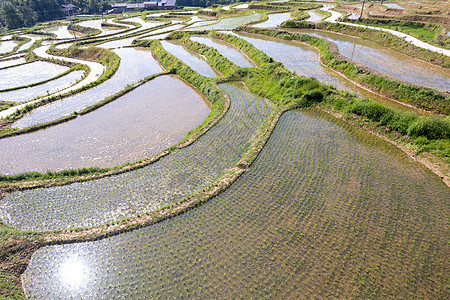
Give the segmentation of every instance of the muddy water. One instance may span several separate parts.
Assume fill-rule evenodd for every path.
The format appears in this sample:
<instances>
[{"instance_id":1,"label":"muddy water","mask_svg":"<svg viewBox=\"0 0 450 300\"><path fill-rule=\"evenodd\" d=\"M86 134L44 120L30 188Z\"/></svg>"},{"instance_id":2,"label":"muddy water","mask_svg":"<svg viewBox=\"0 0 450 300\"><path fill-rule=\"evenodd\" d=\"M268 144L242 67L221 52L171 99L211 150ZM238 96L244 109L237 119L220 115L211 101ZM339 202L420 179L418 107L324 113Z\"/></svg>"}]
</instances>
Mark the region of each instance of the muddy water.
<instances>
[{"instance_id":1,"label":"muddy water","mask_svg":"<svg viewBox=\"0 0 450 300\"><path fill-rule=\"evenodd\" d=\"M112 78L98 86L81 93L63 99L36 109L13 124L13 128L23 128L44 122L48 122L62 117L96 103L113 94L125 88L127 84L132 84L150 75L158 73L162 71L161 67L157 63L152 56L151 52L148 50L129 48L121 48L113 51L122 58L119 68Z\"/></svg>"},{"instance_id":2,"label":"muddy water","mask_svg":"<svg viewBox=\"0 0 450 300\"><path fill-rule=\"evenodd\" d=\"M191 36L191 40L201 43L214 48L221 54L237 65L241 67L254 67L250 60L245 57L240 51L240 50L229 44L222 41L216 39L212 39L208 37L200 36Z\"/></svg>"},{"instance_id":3,"label":"muddy water","mask_svg":"<svg viewBox=\"0 0 450 300\"><path fill-rule=\"evenodd\" d=\"M17 46L17 43L13 41L3 41L5 42L0 42L0 54L10 52Z\"/></svg>"},{"instance_id":4,"label":"muddy water","mask_svg":"<svg viewBox=\"0 0 450 300\"><path fill-rule=\"evenodd\" d=\"M26 62L25 58L16 58L18 59L1 60L0 61L0 69L3 68L16 65L25 63Z\"/></svg>"},{"instance_id":5,"label":"muddy water","mask_svg":"<svg viewBox=\"0 0 450 300\"><path fill-rule=\"evenodd\" d=\"M10 91L8 92L0 92L0 101L23 102L28 101L38 97L46 96L47 95L64 89L74 84L83 77L84 71L78 70L80 71L73 71L66 75L59 78L40 85L28 88Z\"/></svg>"},{"instance_id":6,"label":"muddy water","mask_svg":"<svg viewBox=\"0 0 450 300\"><path fill-rule=\"evenodd\" d=\"M279 26L281 24L286 21L291 19L291 12L286 12L288 13L283 13L269 14L268 16L268 20L267 20L264 22L257 24L253 25L254 27L263 28L270 28Z\"/></svg>"},{"instance_id":7,"label":"muddy water","mask_svg":"<svg viewBox=\"0 0 450 300\"><path fill-rule=\"evenodd\" d=\"M273 105L239 88L229 85L221 85L231 99L231 106L227 113L217 124L190 146L175 151L154 163L142 168L115 176L108 177L93 181L43 189L38 189L9 194L0 203L0 218L5 222L20 229L41 230L49 230L73 227L88 227L105 223L114 220L118 220L156 209L162 206L179 201L211 183L236 164L250 144L250 140L265 118L273 109Z\"/></svg>"},{"instance_id":8,"label":"muddy water","mask_svg":"<svg viewBox=\"0 0 450 300\"><path fill-rule=\"evenodd\" d=\"M96 166L109 167L138 160L155 154L175 144L186 136L187 132L195 128L203 122L210 110L201 95L177 77L161 76L112 102L106 106L70 122L44 130L20 136L0 140L0 156L12 158L7 160L0 160L0 174L11 174L32 171L60 170L64 169Z\"/></svg>"},{"instance_id":9,"label":"muddy water","mask_svg":"<svg viewBox=\"0 0 450 300\"><path fill-rule=\"evenodd\" d=\"M37 61L32 63L6 69L0 70L0 90L27 85L50 79L70 69L64 66L59 65L41 61Z\"/></svg>"},{"instance_id":10,"label":"muddy water","mask_svg":"<svg viewBox=\"0 0 450 300\"><path fill-rule=\"evenodd\" d=\"M209 25L197 27L195 23L194 25L196 27L191 29L193 30L230 30L247 23L257 21L261 16L261 14L257 13L249 15L237 17L227 18L225 18L221 20L217 23Z\"/></svg>"},{"instance_id":11,"label":"muddy water","mask_svg":"<svg viewBox=\"0 0 450 300\"><path fill-rule=\"evenodd\" d=\"M374 94L353 84L329 69L321 65L319 61L319 54L311 47L301 43L281 40L267 37L241 33L238 34L232 33L252 43L255 47L259 49L283 64L286 68L294 72L298 75L302 75L308 77L313 77L324 83L335 85L337 88L353 92L360 96L365 96L392 107L408 111L412 111L426 114L426 112L419 111L388 99Z\"/></svg>"},{"instance_id":12,"label":"muddy water","mask_svg":"<svg viewBox=\"0 0 450 300\"><path fill-rule=\"evenodd\" d=\"M50 33L54 33L55 34L57 39L72 39L74 38L74 34L71 30L70 33L67 28L67 25L63 25L65 26L56 26L45 28L43 31ZM76 32L75 35L77 35Z\"/></svg>"},{"instance_id":13,"label":"muddy water","mask_svg":"<svg viewBox=\"0 0 450 300\"><path fill-rule=\"evenodd\" d=\"M42 248L35 252L23 277L24 290L30 299L90 298L101 299L155 299L159 298L214 299L308 299L347 298L357 290L359 295L370 295L372 286L380 298L388 298L393 293L400 298L410 297L415 290L430 289L425 281L409 286L410 277L404 275L440 277L442 257L446 257L448 237L447 230L449 189L436 177L389 145L384 143L380 148L372 146L381 142L364 132L356 136L348 129L320 116L293 111L284 114L267 144L250 169L225 191L201 206L168 220L131 232L93 242L58 245ZM370 279L378 284L366 287L359 284L369 279L360 270L370 270ZM441 291L432 291L432 298L438 299Z\"/></svg>"},{"instance_id":14,"label":"muddy water","mask_svg":"<svg viewBox=\"0 0 450 300\"><path fill-rule=\"evenodd\" d=\"M397 79L414 84L420 85L446 91L450 91L450 71L412 58L381 46L374 42L361 39L340 34L320 31L302 30L292 30L292 32L304 33L323 38L337 44L340 54L351 59L376 71L390 76Z\"/></svg>"},{"instance_id":15,"label":"muddy water","mask_svg":"<svg viewBox=\"0 0 450 300\"><path fill-rule=\"evenodd\" d=\"M183 46L166 41L162 40L161 43L165 50L172 54L201 75L203 76L212 78L218 76L212 68L203 57L195 55L191 52L186 50Z\"/></svg>"}]
</instances>

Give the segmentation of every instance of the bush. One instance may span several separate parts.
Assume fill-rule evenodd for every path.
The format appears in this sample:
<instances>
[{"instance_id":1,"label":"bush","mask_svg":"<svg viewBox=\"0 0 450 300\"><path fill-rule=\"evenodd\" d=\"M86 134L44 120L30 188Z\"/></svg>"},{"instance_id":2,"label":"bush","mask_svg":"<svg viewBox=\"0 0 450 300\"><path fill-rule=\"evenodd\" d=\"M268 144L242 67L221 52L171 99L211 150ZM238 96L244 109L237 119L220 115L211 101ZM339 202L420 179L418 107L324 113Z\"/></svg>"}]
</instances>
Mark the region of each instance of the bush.
<instances>
[{"instance_id":1,"label":"bush","mask_svg":"<svg viewBox=\"0 0 450 300\"><path fill-rule=\"evenodd\" d=\"M450 123L442 118L434 117L421 117L411 124L408 129L408 135L415 137L423 136L429 139L446 139L450 138Z\"/></svg>"}]
</instances>

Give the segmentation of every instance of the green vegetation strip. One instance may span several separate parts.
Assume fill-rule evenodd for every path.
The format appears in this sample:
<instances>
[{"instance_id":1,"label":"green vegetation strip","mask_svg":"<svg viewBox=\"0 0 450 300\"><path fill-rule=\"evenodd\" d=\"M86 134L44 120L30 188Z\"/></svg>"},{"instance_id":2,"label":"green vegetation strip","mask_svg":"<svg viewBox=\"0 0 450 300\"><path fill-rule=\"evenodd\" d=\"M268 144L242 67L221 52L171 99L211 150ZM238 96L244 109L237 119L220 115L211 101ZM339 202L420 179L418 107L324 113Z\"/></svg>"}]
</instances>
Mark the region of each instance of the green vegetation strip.
<instances>
[{"instance_id":1,"label":"green vegetation strip","mask_svg":"<svg viewBox=\"0 0 450 300\"><path fill-rule=\"evenodd\" d=\"M406 103L424 109L447 115L450 115L450 98L433 89L413 85L401 82L397 80L387 79L380 75L371 73L367 70L353 64L342 58L336 50L332 52L330 42L305 34L297 34L284 31L263 29L248 27L242 27L238 30L250 33L262 34L287 40L293 40L309 44L319 49L321 62L332 69L343 74L348 78L362 84L372 90L392 98L400 102Z\"/></svg>"},{"instance_id":2,"label":"green vegetation strip","mask_svg":"<svg viewBox=\"0 0 450 300\"><path fill-rule=\"evenodd\" d=\"M16 41L18 41L18 44L9 52L2 53L0 54L0 58L3 57L5 57L14 54L21 46L25 44L31 40L30 38L14 35L11 39L11 40ZM3 40L2 42L4 42Z\"/></svg>"}]
</instances>

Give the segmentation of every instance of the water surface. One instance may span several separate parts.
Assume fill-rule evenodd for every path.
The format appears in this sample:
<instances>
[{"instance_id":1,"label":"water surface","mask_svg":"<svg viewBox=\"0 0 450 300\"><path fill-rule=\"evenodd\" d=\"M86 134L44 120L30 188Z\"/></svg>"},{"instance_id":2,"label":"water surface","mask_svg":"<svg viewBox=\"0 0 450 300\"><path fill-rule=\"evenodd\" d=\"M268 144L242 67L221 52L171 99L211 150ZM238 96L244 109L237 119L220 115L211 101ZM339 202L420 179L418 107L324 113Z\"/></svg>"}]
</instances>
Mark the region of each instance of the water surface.
<instances>
[{"instance_id":1,"label":"water surface","mask_svg":"<svg viewBox=\"0 0 450 300\"><path fill-rule=\"evenodd\" d=\"M75 33L75 36L79 37L76 32L70 31L67 29L67 25L63 25L65 26L55 26L44 28L43 31L46 32L55 34L57 39L73 39Z\"/></svg>"},{"instance_id":2,"label":"water surface","mask_svg":"<svg viewBox=\"0 0 450 300\"><path fill-rule=\"evenodd\" d=\"M88 227L133 216L145 212L151 211L165 205L179 201L211 183L236 164L250 144L250 140L265 118L274 109L272 105L242 89L229 85L221 85L231 98L231 106L226 115L211 129L192 145L175 151L152 164L137 170L98 180L45 189L38 189L8 194L0 203L0 217L2 221L19 229L42 230L49 230L73 227Z\"/></svg>"},{"instance_id":3,"label":"water surface","mask_svg":"<svg viewBox=\"0 0 450 300\"><path fill-rule=\"evenodd\" d=\"M40 82L46 80L50 79L70 69L64 66L47 62L41 61L34 62L6 69L0 70L0 90L27 85Z\"/></svg>"},{"instance_id":4,"label":"water surface","mask_svg":"<svg viewBox=\"0 0 450 300\"><path fill-rule=\"evenodd\" d=\"M110 34L115 33L116 33L121 30L123 30L123 28L118 28L112 27L110 28L101 26L102 23L106 22L106 20L99 19L95 20L91 20L83 21L76 24L84 27L88 27L96 29L101 30L101 33L98 35L97 36ZM124 26L126 26L125 23Z\"/></svg>"},{"instance_id":5,"label":"water surface","mask_svg":"<svg viewBox=\"0 0 450 300\"><path fill-rule=\"evenodd\" d=\"M66 123L40 131L0 140L0 156L9 158L0 162L0 174L13 174L32 171L46 172L48 170L56 171L64 169L96 166L101 167L110 167L138 160L155 154L175 144L183 139L189 131L201 124L210 111L203 98L196 91L181 80L175 77L161 76L149 82L109 104L93 112Z\"/></svg>"},{"instance_id":6,"label":"water surface","mask_svg":"<svg viewBox=\"0 0 450 300\"><path fill-rule=\"evenodd\" d=\"M315 23L321 21L325 16L318 13L314 11L308 11L308 14L311 16L307 19L305 20L308 22L313 22Z\"/></svg>"},{"instance_id":7,"label":"water surface","mask_svg":"<svg viewBox=\"0 0 450 300\"><path fill-rule=\"evenodd\" d=\"M17 45L17 43L13 41L2 41L4 42L0 42L0 54L3 53L7 53L13 51L14 49Z\"/></svg>"},{"instance_id":8,"label":"water surface","mask_svg":"<svg viewBox=\"0 0 450 300\"><path fill-rule=\"evenodd\" d=\"M202 26L195 26L198 24L194 24L195 27L190 29L191 30L231 30L237 27L245 24L251 22L258 21L261 16L261 14L257 13L249 15L236 17L226 18L225 18L214 24Z\"/></svg>"},{"instance_id":9,"label":"water surface","mask_svg":"<svg viewBox=\"0 0 450 300\"><path fill-rule=\"evenodd\" d=\"M26 61L26 59L24 58L15 58L17 59L0 60L0 69L3 68L16 65L25 63Z\"/></svg>"},{"instance_id":10,"label":"water surface","mask_svg":"<svg viewBox=\"0 0 450 300\"><path fill-rule=\"evenodd\" d=\"M187 50L181 45L170 42L163 40L161 43L165 50L182 61L191 68L198 73L203 76L212 78L218 76L212 68L203 57L195 55L191 52Z\"/></svg>"},{"instance_id":11,"label":"water surface","mask_svg":"<svg viewBox=\"0 0 450 300\"><path fill-rule=\"evenodd\" d=\"M193 36L189 39L204 44L210 47L214 48L221 54L237 65L241 67L254 67L250 60L244 56L241 51L230 44L217 39L213 39L209 37L199 36Z\"/></svg>"},{"instance_id":12,"label":"water surface","mask_svg":"<svg viewBox=\"0 0 450 300\"><path fill-rule=\"evenodd\" d=\"M291 19L291 12L287 12L285 13L278 13L268 14L268 18L269 19L264 22L253 25L254 27L263 28L270 28L279 26L281 24L286 21Z\"/></svg>"},{"instance_id":13,"label":"water surface","mask_svg":"<svg viewBox=\"0 0 450 300\"><path fill-rule=\"evenodd\" d=\"M96 103L113 94L125 88L128 84L132 84L150 75L163 71L153 57L151 51L145 49L125 48L113 50L121 59L119 68L112 78L98 86L81 93L63 99L38 108L34 110L13 124L13 128L25 128L37 124L54 120L70 114L74 112Z\"/></svg>"},{"instance_id":14,"label":"water surface","mask_svg":"<svg viewBox=\"0 0 450 300\"><path fill-rule=\"evenodd\" d=\"M35 98L45 96L56 92L64 89L74 84L83 77L85 71L79 70L73 71L66 75L59 78L40 85L35 86L27 88L5 92L0 92L0 100L4 101L19 102L23 102L31 100Z\"/></svg>"},{"instance_id":15,"label":"water surface","mask_svg":"<svg viewBox=\"0 0 450 300\"><path fill-rule=\"evenodd\" d=\"M93 242L58 245L42 248L35 253L23 277L24 290L30 299L90 298L111 299L195 298L200 299L296 299L369 297L374 290L382 299L394 294L400 298L406 298L419 289L429 289L433 299L444 293L429 286L427 280L417 282L413 287L407 282L417 277L440 278L442 259L446 256L448 237L447 230L449 189L436 177L393 147L363 132L355 135L346 127L315 114L292 111L284 114L267 144L253 165L229 188L205 204L176 217L132 232ZM445 279L438 279L438 286L445 286Z\"/></svg>"}]
</instances>

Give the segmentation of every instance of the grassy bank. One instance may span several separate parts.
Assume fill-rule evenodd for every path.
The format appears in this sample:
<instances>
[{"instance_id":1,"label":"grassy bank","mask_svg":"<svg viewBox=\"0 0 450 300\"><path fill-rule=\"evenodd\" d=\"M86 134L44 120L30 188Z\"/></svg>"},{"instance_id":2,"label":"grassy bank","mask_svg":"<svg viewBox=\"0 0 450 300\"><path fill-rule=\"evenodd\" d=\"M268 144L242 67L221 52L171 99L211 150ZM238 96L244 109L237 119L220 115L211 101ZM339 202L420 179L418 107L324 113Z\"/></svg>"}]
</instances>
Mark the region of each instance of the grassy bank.
<instances>
[{"instance_id":1,"label":"grassy bank","mask_svg":"<svg viewBox=\"0 0 450 300\"><path fill-rule=\"evenodd\" d=\"M67 26L67 29L70 30L75 31L82 34L86 37L94 36L97 35L101 33L101 30L94 28L86 27L76 24L71 24Z\"/></svg>"}]
</instances>

